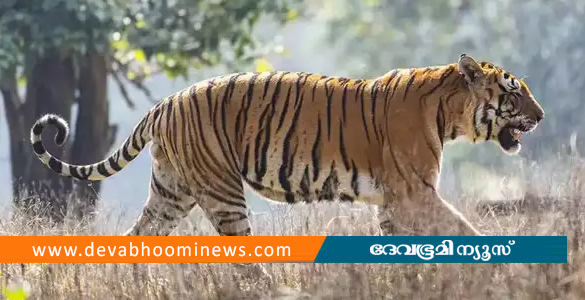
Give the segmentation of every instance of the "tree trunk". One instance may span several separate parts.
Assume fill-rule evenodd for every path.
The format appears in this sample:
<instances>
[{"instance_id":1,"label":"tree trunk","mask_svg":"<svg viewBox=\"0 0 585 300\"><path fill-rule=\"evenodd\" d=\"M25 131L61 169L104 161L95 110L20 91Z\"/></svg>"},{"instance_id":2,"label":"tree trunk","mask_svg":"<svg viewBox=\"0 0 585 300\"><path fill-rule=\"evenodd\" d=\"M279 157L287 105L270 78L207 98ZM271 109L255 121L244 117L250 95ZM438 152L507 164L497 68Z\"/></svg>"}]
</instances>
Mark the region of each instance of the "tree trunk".
<instances>
[{"instance_id":1,"label":"tree trunk","mask_svg":"<svg viewBox=\"0 0 585 300\"><path fill-rule=\"evenodd\" d=\"M30 128L37 118L47 113L56 113L67 120L71 120L71 108L75 100L75 91L79 91L74 143L71 147L60 148L54 144L55 129L49 127L42 137L48 151L56 157L77 164L85 164L94 163L104 158L113 144L117 127L108 125L109 111L107 97L107 61L104 55L91 53L83 57L80 67L78 81L75 76L75 68L72 57L64 58L54 55L26 60L28 64L27 84L25 101L22 101L18 91L15 69L2 74L0 84L9 131L13 202L17 209L23 209L30 215L37 217L48 217L56 222L62 222L66 214L71 213L78 218L83 218L95 210L97 195L100 189L99 181L90 185L84 182L73 184L72 180L59 175L42 164L32 151L29 140Z\"/></svg>"},{"instance_id":2,"label":"tree trunk","mask_svg":"<svg viewBox=\"0 0 585 300\"><path fill-rule=\"evenodd\" d=\"M107 68L105 56L95 53L89 53L85 58L80 68L78 110L75 131L75 137L71 153L71 162L77 164L91 164L100 161L106 156L114 141L115 134L109 125L109 110L107 98ZM74 190L74 196L71 200L70 212L79 218L90 216L95 209L97 197L101 186L99 182L90 183L77 181Z\"/></svg>"},{"instance_id":3,"label":"tree trunk","mask_svg":"<svg viewBox=\"0 0 585 300\"><path fill-rule=\"evenodd\" d=\"M26 210L36 216L48 217L57 222L63 221L67 208L67 195L71 193L72 181L57 174L42 164L34 154L30 146L29 131L36 118L46 113L55 113L69 121L70 113L76 89L76 84L73 61L70 57L63 58L56 54L29 60L33 65L28 68L30 72L27 77L26 100L21 108L19 121L10 123L12 158L13 180L18 185L14 197L14 202L17 206ZM54 140L55 128L49 128L42 137L48 151L58 158L67 159L64 149L55 145ZM19 126L19 129L12 126Z\"/></svg>"},{"instance_id":4,"label":"tree trunk","mask_svg":"<svg viewBox=\"0 0 585 300\"><path fill-rule=\"evenodd\" d=\"M5 116L7 120L10 148L9 152L11 160L11 164L12 192L15 204L18 206L22 198L21 191L23 190L21 180L24 175L26 167L30 161L26 151L31 149L26 146L26 130L24 127L24 120L26 116L23 113L25 106L18 92L16 73L15 67L3 73L1 77L0 86L4 102Z\"/></svg>"}]
</instances>

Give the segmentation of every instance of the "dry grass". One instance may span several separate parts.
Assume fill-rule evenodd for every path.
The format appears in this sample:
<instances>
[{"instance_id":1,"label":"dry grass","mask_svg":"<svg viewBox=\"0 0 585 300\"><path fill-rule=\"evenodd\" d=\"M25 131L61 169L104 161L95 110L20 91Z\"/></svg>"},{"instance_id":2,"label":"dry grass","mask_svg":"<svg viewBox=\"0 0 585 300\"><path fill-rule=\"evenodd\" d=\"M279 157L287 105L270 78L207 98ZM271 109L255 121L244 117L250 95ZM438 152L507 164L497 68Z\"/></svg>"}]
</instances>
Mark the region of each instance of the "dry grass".
<instances>
[{"instance_id":1,"label":"dry grass","mask_svg":"<svg viewBox=\"0 0 585 300\"><path fill-rule=\"evenodd\" d=\"M585 235L585 210L578 200L557 206L553 203L545 210L529 210L523 214L513 213L506 216L497 216L491 211L476 212L472 201L461 201L468 206L461 208L479 229L492 235L568 235L568 264L306 264L265 264L278 286L270 288L261 282L251 285L240 285L234 275L236 270L229 264L69 264L30 265L2 264L0 270L4 284L26 281L31 287L31 299L334 299L585 299L585 250L581 250ZM363 205L344 205L323 203L314 205L278 206L271 213L254 216L255 233L259 235L377 235L378 229L374 208ZM92 235L115 234L109 228L105 228L99 219L93 224L81 226L75 223L60 227L32 226L28 220L15 215L8 221L0 222L0 233L4 235L48 235L79 234ZM207 235L214 234L208 221L196 210L189 221L182 224L175 234L184 235ZM566 189L573 195L581 195L583 191L579 173ZM119 233L127 227L127 222L114 229Z\"/></svg>"}]
</instances>

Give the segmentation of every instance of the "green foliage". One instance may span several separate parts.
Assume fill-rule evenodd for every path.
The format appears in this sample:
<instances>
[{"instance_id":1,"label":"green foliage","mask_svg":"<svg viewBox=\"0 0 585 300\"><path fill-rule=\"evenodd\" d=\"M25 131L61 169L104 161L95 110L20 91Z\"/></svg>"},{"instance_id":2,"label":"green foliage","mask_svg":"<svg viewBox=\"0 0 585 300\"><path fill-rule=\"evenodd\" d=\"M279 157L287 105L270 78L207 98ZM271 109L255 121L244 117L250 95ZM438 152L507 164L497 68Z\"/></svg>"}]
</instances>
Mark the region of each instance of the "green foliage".
<instances>
[{"instance_id":1,"label":"green foliage","mask_svg":"<svg viewBox=\"0 0 585 300\"><path fill-rule=\"evenodd\" d=\"M138 80L154 71L162 71L170 77L187 76L187 69L213 65L226 60L226 55L231 57L234 61L253 62L255 58L253 51L257 44L252 35L252 31L262 15L270 15L282 22L293 20L300 14L295 6L302 0L268 0L246 1L210 0L144 1L134 0L47 0L31 1L1 0L0 5L0 70L5 70L12 66L24 64L25 59L50 55L82 55L88 51L114 54L119 70L125 73L130 80Z\"/></svg>"},{"instance_id":2,"label":"green foliage","mask_svg":"<svg viewBox=\"0 0 585 300\"><path fill-rule=\"evenodd\" d=\"M138 48L146 61L154 57L159 66L169 77L186 76L188 69L217 64L218 62L231 59L235 61L251 62L256 58L249 54L257 44L252 35L252 30L262 15L267 14L273 15L283 22L295 19L298 13L287 1L260 0L256 1L188 1L184 0L170 3L164 1L158 2L153 1L145 5L139 5L128 8L127 17L122 28L118 33L121 41L126 41L135 48L119 51L120 57ZM138 61L141 57L135 57Z\"/></svg>"},{"instance_id":3,"label":"green foliage","mask_svg":"<svg viewBox=\"0 0 585 300\"><path fill-rule=\"evenodd\" d=\"M274 67L270 64L268 60L264 59L258 59L256 62L256 67L255 71L258 72L262 72L273 71L274 69Z\"/></svg>"},{"instance_id":4,"label":"green foliage","mask_svg":"<svg viewBox=\"0 0 585 300\"><path fill-rule=\"evenodd\" d=\"M6 287L2 286L2 295L8 300L23 300L27 299L30 293L30 287L28 283L27 282L23 282L19 284L13 283L9 283Z\"/></svg>"},{"instance_id":5,"label":"green foliage","mask_svg":"<svg viewBox=\"0 0 585 300\"><path fill-rule=\"evenodd\" d=\"M24 2L23 1L7 0L0 3L0 26L3 33L8 33L10 39L16 40L21 50L14 53L24 52L28 55L44 56L48 50L52 55L57 54L67 55L73 52L82 54L89 50L96 50L102 52L107 49L110 34L122 20L124 16L123 11L119 9L123 4L123 0L52 0ZM1 47L4 51L8 50L2 42Z\"/></svg>"}]
</instances>

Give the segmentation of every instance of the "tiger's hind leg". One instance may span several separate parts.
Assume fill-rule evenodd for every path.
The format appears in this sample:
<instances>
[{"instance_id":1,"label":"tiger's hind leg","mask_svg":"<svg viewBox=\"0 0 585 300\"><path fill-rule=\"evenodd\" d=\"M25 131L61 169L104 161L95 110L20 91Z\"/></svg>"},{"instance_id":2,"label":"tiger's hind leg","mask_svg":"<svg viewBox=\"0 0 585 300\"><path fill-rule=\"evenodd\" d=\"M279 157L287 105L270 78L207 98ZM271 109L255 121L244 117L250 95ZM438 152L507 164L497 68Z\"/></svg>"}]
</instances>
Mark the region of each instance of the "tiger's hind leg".
<instances>
[{"instance_id":1,"label":"tiger's hind leg","mask_svg":"<svg viewBox=\"0 0 585 300\"><path fill-rule=\"evenodd\" d=\"M244 194L243 184L239 183L237 187L229 183L229 188L230 192L222 193L223 189L218 188L205 194L200 197L200 206L220 236L249 236L253 234L248 214L248 211ZM258 263L244 263L246 264L235 263L234 265L243 281L250 280L252 285L256 283L256 279L260 278L265 281L270 285L273 283L272 278L263 266Z\"/></svg>"},{"instance_id":2,"label":"tiger's hind leg","mask_svg":"<svg viewBox=\"0 0 585 300\"><path fill-rule=\"evenodd\" d=\"M196 200L190 194L188 187L173 168L156 143L151 146L152 168L148 199L139 217L133 225L125 234L127 236L168 236L172 231L189 213L196 204Z\"/></svg>"}]
</instances>

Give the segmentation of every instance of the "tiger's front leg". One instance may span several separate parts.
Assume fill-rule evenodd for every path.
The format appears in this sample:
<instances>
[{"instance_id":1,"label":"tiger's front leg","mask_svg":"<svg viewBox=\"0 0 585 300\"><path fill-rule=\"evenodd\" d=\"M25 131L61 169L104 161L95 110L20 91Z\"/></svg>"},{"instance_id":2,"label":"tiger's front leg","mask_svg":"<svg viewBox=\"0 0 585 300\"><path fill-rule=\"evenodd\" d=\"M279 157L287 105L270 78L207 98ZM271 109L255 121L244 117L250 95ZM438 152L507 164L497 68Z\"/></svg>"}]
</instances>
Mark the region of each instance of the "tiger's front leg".
<instances>
[{"instance_id":1,"label":"tiger's front leg","mask_svg":"<svg viewBox=\"0 0 585 300\"><path fill-rule=\"evenodd\" d=\"M386 198L383 206L379 208L378 216L380 223L381 230L384 235L413 235L417 236L436 235L446 235L479 236L483 235L456 209L450 204L440 197L437 192L429 188L425 188L424 190L411 196L407 196L397 197L396 194Z\"/></svg>"}]
</instances>

